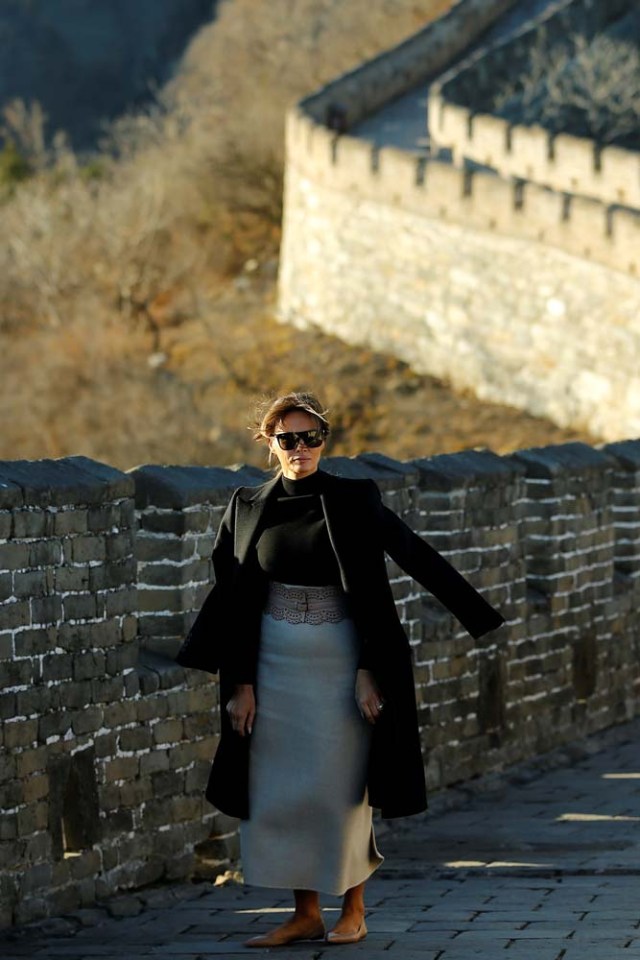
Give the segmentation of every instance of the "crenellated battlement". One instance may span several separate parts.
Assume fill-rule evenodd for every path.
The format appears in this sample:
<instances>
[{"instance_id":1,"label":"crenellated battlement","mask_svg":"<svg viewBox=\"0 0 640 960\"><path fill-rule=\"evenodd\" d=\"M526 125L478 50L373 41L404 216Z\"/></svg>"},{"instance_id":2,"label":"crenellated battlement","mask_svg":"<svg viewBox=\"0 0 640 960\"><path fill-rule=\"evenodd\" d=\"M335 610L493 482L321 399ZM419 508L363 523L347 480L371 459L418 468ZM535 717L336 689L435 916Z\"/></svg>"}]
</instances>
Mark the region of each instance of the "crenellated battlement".
<instances>
[{"instance_id":1,"label":"crenellated battlement","mask_svg":"<svg viewBox=\"0 0 640 960\"><path fill-rule=\"evenodd\" d=\"M543 17L525 28L516 36L478 51L443 75L430 89L428 117L429 132L433 146L450 150L454 164L463 166L470 161L491 168L505 177L533 181L553 190L595 198L605 203L640 208L640 154L614 146L601 145L592 140L563 133L554 135L543 127L515 124L486 112L486 105L501 77L515 75L526 70L531 48L542 43L564 40L575 33L590 37L605 26L603 9L592 4L589 17L585 17L583 9L572 0L563 0ZM610 17L625 6L624 2L607 4L606 15Z\"/></svg>"},{"instance_id":2,"label":"crenellated battlement","mask_svg":"<svg viewBox=\"0 0 640 960\"><path fill-rule=\"evenodd\" d=\"M633 275L640 275L640 213L586 197L560 192L531 181L504 178L484 169L472 171L391 147L377 149L370 142L348 135L337 135L307 115L303 106L290 112L287 123L287 163L292 170L326 188L347 192L351 196L405 210L415 215L464 225L473 229L494 232L555 246L575 256L594 260Z\"/></svg>"}]
</instances>

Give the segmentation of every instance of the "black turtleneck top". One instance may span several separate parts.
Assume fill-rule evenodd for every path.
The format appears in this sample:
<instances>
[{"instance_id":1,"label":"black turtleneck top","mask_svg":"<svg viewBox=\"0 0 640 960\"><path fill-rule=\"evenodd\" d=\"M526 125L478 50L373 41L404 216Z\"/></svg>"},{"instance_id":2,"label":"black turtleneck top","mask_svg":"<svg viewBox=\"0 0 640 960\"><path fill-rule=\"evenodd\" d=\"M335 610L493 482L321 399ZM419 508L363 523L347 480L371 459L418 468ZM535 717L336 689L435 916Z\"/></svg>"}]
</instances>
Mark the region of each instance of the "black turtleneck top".
<instances>
[{"instance_id":1,"label":"black turtleneck top","mask_svg":"<svg viewBox=\"0 0 640 960\"><path fill-rule=\"evenodd\" d=\"M270 499L261 533L257 542L257 554L260 567L270 580L305 586L335 584L340 584L339 567L329 539L320 496L323 486L324 474L318 470L309 476L294 480L282 476Z\"/></svg>"}]
</instances>

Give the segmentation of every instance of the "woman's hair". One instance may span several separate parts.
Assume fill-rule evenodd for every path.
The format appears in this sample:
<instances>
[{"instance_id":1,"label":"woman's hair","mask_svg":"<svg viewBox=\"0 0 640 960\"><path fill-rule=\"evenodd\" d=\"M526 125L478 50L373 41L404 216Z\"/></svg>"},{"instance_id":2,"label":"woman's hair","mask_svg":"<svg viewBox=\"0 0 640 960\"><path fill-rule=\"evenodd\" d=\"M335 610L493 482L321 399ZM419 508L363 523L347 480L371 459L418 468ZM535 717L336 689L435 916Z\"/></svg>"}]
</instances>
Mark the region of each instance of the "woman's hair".
<instances>
[{"instance_id":1,"label":"woman's hair","mask_svg":"<svg viewBox=\"0 0 640 960\"><path fill-rule=\"evenodd\" d=\"M309 392L292 392L281 396L264 400L257 404L254 425L254 439L258 441L266 439L274 435L278 424L289 413L298 411L311 415L317 422L319 428L323 430L325 437L329 432L329 422L327 418L327 412L314 394ZM269 463L273 458L270 450L269 457Z\"/></svg>"}]
</instances>

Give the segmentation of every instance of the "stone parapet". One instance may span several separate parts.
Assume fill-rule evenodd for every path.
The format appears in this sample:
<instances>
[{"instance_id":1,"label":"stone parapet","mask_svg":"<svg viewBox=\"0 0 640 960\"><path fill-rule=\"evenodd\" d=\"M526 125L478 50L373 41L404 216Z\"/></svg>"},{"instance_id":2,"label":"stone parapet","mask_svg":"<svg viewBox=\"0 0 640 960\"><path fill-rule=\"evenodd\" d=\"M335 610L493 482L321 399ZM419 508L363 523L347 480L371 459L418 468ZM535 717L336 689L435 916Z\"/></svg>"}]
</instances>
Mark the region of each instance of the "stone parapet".
<instances>
[{"instance_id":1,"label":"stone parapet","mask_svg":"<svg viewBox=\"0 0 640 960\"><path fill-rule=\"evenodd\" d=\"M478 38L496 19L515 5L518 0L457 0L446 13L397 45L336 78L302 101L305 114L324 126L338 123L341 129L349 128L381 107L429 78L436 76Z\"/></svg>"},{"instance_id":2,"label":"stone parapet","mask_svg":"<svg viewBox=\"0 0 640 960\"><path fill-rule=\"evenodd\" d=\"M185 637L208 591L212 576L211 555L217 529L232 489L238 486L255 484L268 478L263 472L252 467L218 468L144 465L130 472L135 484L135 498L138 527L135 549L138 566L139 635L142 647L171 657L175 655L181 639Z\"/></svg>"},{"instance_id":3,"label":"stone parapet","mask_svg":"<svg viewBox=\"0 0 640 960\"><path fill-rule=\"evenodd\" d=\"M547 245L637 277L640 273L640 211L621 206L617 200L603 201L580 195L580 191L564 192L565 186L536 182L537 177L502 176L489 169L468 169L392 147L377 148L369 141L348 135L337 135L305 113L304 104L287 115L287 162L290 184L297 178L348 197L407 212L421 218L449 222L477 230ZM460 130L473 129L474 120L453 114L465 109L446 107L441 113L444 122ZM296 223L295 193L286 192L285 235ZM287 262L284 258L281 275L281 297L287 297ZM632 153L635 177L640 185L640 157ZM629 189L634 177L622 176ZM496 118L490 118L492 124L502 123Z\"/></svg>"},{"instance_id":4,"label":"stone parapet","mask_svg":"<svg viewBox=\"0 0 640 960\"><path fill-rule=\"evenodd\" d=\"M211 876L238 856L237 824L210 807L202 797L219 734L217 677L179 667L171 658L212 581L208 558L222 514L235 486L261 483L268 475L254 468L143 467L126 474L81 457L54 461L0 463L0 799L0 926L72 911L123 890L166 879ZM633 717L640 701L637 612L640 587L640 441L627 440L596 449L580 443L523 451L502 458L484 449L400 462L378 453L323 461L329 473L375 479L386 504L457 567L507 618L505 626L475 642L439 603L389 560L388 570L397 607L412 646L421 731L431 792L525 759ZM148 592L163 597L156 606L140 597Z\"/></svg>"}]
</instances>

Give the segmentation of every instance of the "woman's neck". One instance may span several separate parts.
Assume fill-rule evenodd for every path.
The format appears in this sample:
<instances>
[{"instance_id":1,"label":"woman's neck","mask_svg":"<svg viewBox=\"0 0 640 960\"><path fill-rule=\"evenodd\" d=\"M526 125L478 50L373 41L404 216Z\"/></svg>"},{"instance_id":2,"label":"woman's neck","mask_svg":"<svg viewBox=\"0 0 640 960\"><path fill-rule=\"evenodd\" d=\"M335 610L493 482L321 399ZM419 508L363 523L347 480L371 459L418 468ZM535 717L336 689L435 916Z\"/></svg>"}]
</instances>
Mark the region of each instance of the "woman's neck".
<instances>
[{"instance_id":1,"label":"woman's neck","mask_svg":"<svg viewBox=\"0 0 640 960\"><path fill-rule=\"evenodd\" d=\"M320 471L316 469L313 473L293 479L282 474L281 479L284 490L288 494L297 494L317 492L320 488L322 475Z\"/></svg>"}]
</instances>

